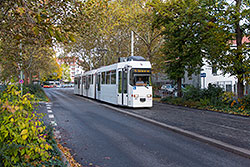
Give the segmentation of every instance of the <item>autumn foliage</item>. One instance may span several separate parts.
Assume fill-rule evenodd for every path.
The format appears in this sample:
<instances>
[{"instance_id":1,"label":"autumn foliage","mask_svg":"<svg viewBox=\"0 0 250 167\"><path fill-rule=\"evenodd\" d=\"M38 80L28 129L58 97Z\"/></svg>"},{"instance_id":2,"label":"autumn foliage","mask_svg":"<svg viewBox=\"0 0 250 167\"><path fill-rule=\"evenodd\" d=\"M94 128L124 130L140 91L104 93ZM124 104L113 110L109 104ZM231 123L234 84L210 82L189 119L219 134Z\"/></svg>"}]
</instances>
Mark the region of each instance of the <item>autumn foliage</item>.
<instances>
[{"instance_id":1,"label":"autumn foliage","mask_svg":"<svg viewBox=\"0 0 250 167\"><path fill-rule=\"evenodd\" d=\"M0 132L0 160L3 164L0 163L0 165L7 166L35 166L51 159L50 153L52 148L48 141L48 136L46 128L42 120L41 121L42 115L35 112L34 105L34 96L28 93L22 96L20 91L17 91L17 87L12 85L8 87L5 91L1 93L0 100L0 125L1 123Z\"/></svg>"}]
</instances>

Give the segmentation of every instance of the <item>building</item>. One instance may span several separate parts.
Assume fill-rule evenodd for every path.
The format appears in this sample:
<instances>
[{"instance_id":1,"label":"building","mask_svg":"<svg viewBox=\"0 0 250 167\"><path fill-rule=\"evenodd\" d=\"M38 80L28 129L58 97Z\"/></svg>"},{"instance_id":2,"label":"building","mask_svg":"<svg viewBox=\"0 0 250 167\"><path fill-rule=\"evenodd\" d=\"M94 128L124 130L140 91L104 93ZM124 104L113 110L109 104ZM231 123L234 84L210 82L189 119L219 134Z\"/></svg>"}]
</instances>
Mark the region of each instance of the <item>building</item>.
<instances>
[{"instance_id":1,"label":"building","mask_svg":"<svg viewBox=\"0 0 250 167\"><path fill-rule=\"evenodd\" d=\"M73 84L75 76L84 72L84 71L81 66L77 65L77 64L76 60L72 61L68 63L64 63L66 62L62 59L57 59L58 64L61 66L63 65L61 64L67 64L69 70L70 80L64 80L64 82L72 82Z\"/></svg>"},{"instance_id":2,"label":"building","mask_svg":"<svg viewBox=\"0 0 250 167\"><path fill-rule=\"evenodd\" d=\"M237 80L236 76L232 76L229 74L227 74L223 75L222 71L218 70L217 70L207 63L206 63L204 59L205 64L202 68L202 70L200 76L201 83L201 88L207 88L208 86L208 84L214 84L219 86L223 88L224 90L225 91L230 92L237 93ZM250 88L249 83L245 82L245 87L244 94L249 94ZM246 37L245 36L242 40L243 43L250 43L250 40ZM236 40L232 41L232 46L230 47L235 48L236 46Z\"/></svg>"}]
</instances>

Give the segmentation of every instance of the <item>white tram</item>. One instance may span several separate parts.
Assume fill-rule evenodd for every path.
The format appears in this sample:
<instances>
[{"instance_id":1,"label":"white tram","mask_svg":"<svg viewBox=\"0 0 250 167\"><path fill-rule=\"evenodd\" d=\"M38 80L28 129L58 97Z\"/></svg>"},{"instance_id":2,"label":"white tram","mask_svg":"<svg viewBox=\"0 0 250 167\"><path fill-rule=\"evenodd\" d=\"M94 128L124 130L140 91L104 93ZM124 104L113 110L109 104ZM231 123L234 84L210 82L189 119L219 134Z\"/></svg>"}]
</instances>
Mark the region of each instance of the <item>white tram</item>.
<instances>
[{"instance_id":1,"label":"white tram","mask_svg":"<svg viewBox=\"0 0 250 167\"><path fill-rule=\"evenodd\" d=\"M127 59L127 61L121 62L107 66L101 67L97 69L90 71L86 72L83 74L75 77L74 93L80 95L91 98L110 103L117 105L125 106L137 108L138 107L152 107L152 93L151 70L151 66L150 62L141 57L132 56Z\"/></svg>"}]
</instances>

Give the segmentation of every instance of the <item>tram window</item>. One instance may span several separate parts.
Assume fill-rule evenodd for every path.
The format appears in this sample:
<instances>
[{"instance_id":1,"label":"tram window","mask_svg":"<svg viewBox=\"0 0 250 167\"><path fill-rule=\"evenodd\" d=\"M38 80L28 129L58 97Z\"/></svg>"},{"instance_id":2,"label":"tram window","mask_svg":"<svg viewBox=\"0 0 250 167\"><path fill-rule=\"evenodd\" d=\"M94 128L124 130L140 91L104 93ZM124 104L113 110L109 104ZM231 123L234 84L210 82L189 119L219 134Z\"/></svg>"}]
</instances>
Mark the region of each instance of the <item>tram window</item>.
<instances>
[{"instance_id":1,"label":"tram window","mask_svg":"<svg viewBox=\"0 0 250 167\"><path fill-rule=\"evenodd\" d=\"M118 75L119 79L118 77L118 84L119 82L118 87L118 93L122 93L122 74L120 70Z\"/></svg>"},{"instance_id":2,"label":"tram window","mask_svg":"<svg viewBox=\"0 0 250 167\"><path fill-rule=\"evenodd\" d=\"M130 81L130 85L135 86L150 86L152 85L151 78L149 75L135 75L131 77Z\"/></svg>"},{"instance_id":3,"label":"tram window","mask_svg":"<svg viewBox=\"0 0 250 167\"><path fill-rule=\"evenodd\" d=\"M80 89L80 78L78 78L78 89Z\"/></svg>"},{"instance_id":4,"label":"tram window","mask_svg":"<svg viewBox=\"0 0 250 167\"><path fill-rule=\"evenodd\" d=\"M85 86L86 82L86 77L84 75L83 79L83 83Z\"/></svg>"},{"instance_id":5,"label":"tram window","mask_svg":"<svg viewBox=\"0 0 250 167\"><path fill-rule=\"evenodd\" d=\"M90 79L92 79L90 74L89 76L88 74L88 83L91 84L92 80Z\"/></svg>"},{"instance_id":6,"label":"tram window","mask_svg":"<svg viewBox=\"0 0 250 167\"><path fill-rule=\"evenodd\" d=\"M106 73L106 84L110 84L110 71L109 71L107 72Z\"/></svg>"},{"instance_id":7,"label":"tram window","mask_svg":"<svg viewBox=\"0 0 250 167\"><path fill-rule=\"evenodd\" d=\"M114 71L111 71L111 84L116 84L116 70L112 70Z\"/></svg>"},{"instance_id":8,"label":"tram window","mask_svg":"<svg viewBox=\"0 0 250 167\"><path fill-rule=\"evenodd\" d=\"M98 78L98 88L97 88L99 92L101 89L100 85L101 81L101 75L99 73Z\"/></svg>"},{"instance_id":9,"label":"tram window","mask_svg":"<svg viewBox=\"0 0 250 167\"><path fill-rule=\"evenodd\" d=\"M93 84L93 73L91 76L91 84Z\"/></svg>"},{"instance_id":10,"label":"tram window","mask_svg":"<svg viewBox=\"0 0 250 167\"><path fill-rule=\"evenodd\" d=\"M132 86L150 86L152 85L151 78L151 69L132 69L130 72L130 79L129 84Z\"/></svg>"},{"instance_id":11,"label":"tram window","mask_svg":"<svg viewBox=\"0 0 250 167\"><path fill-rule=\"evenodd\" d=\"M102 77L102 82L100 83L105 84L105 72L103 72L101 73Z\"/></svg>"},{"instance_id":12,"label":"tram window","mask_svg":"<svg viewBox=\"0 0 250 167\"><path fill-rule=\"evenodd\" d=\"M127 78L128 80L127 75L127 71L124 71L124 93L127 93L128 82Z\"/></svg>"}]
</instances>

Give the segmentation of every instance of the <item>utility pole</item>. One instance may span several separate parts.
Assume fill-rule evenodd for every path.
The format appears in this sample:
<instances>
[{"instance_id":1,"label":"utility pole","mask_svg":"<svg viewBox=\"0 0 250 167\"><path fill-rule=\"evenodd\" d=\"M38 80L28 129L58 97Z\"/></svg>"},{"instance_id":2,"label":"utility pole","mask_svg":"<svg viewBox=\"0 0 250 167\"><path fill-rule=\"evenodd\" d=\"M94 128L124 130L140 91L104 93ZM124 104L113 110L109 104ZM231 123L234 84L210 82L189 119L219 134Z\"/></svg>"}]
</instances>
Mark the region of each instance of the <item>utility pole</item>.
<instances>
[{"instance_id":1,"label":"utility pole","mask_svg":"<svg viewBox=\"0 0 250 167\"><path fill-rule=\"evenodd\" d=\"M131 56L134 56L134 33L135 32L131 31Z\"/></svg>"}]
</instances>

